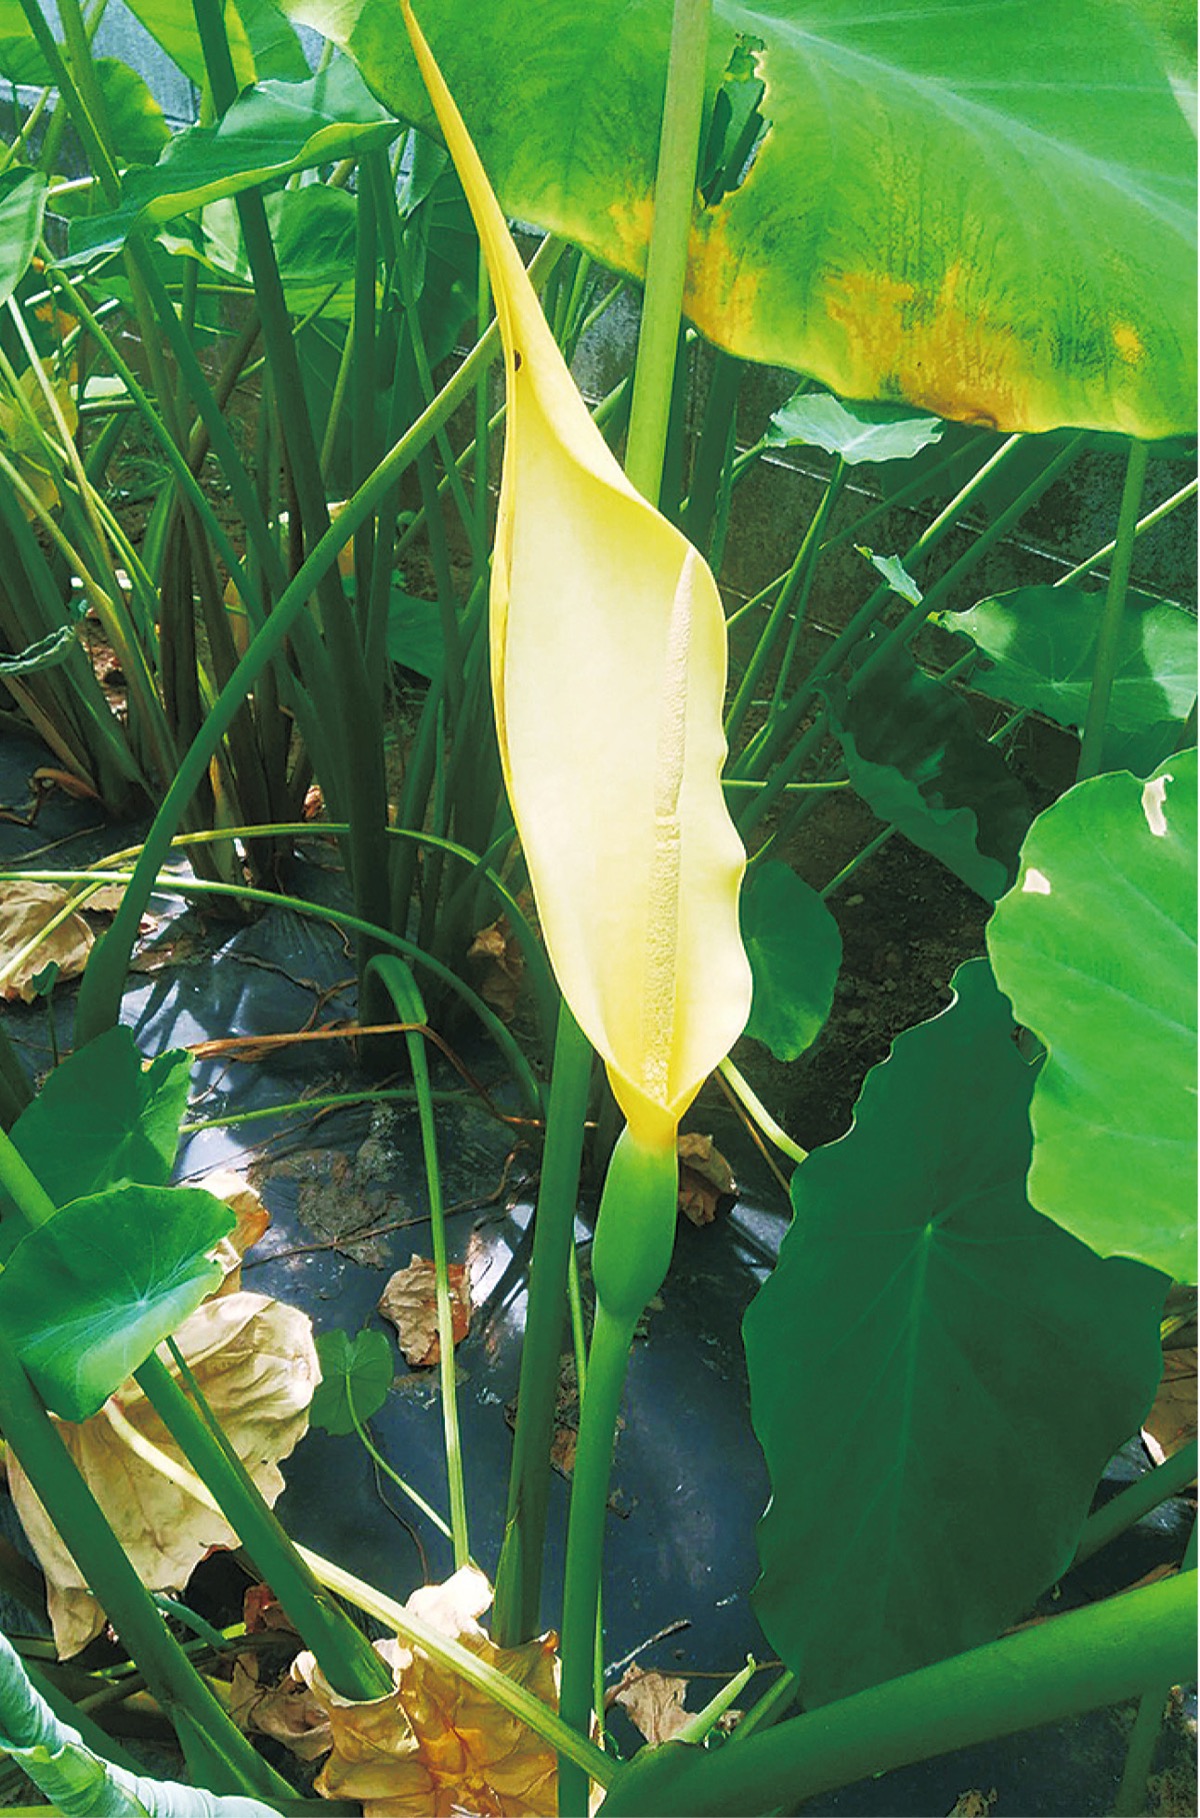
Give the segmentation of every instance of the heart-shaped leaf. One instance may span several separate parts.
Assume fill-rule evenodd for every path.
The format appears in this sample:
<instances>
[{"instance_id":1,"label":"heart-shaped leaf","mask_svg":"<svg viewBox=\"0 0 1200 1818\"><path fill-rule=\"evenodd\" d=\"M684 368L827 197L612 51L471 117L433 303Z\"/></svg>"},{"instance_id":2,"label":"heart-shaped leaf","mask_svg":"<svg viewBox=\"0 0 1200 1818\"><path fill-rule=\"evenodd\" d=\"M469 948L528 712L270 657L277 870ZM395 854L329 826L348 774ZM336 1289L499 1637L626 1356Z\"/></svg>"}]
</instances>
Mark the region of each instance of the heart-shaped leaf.
<instances>
[{"instance_id":1,"label":"heart-shaped leaf","mask_svg":"<svg viewBox=\"0 0 1200 1818\"><path fill-rule=\"evenodd\" d=\"M1024 790L997 749L981 737L967 704L948 686L926 675L903 653L865 679L852 695L837 683L827 686L831 725L842 746L851 784L877 815L938 858L981 895L992 901L1008 887L1015 874L1020 844L1029 823L1029 809Z\"/></svg>"},{"instance_id":2,"label":"heart-shaped leaf","mask_svg":"<svg viewBox=\"0 0 1200 1818\"><path fill-rule=\"evenodd\" d=\"M222 1269L205 1254L234 1227L234 1215L224 1203L202 1190L154 1188L126 1184L75 1202L20 1240L0 1275L0 1317L25 1367L51 1411L72 1422L88 1419L222 1280Z\"/></svg>"},{"instance_id":3,"label":"heart-shaped leaf","mask_svg":"<svg viewBox=\"0 0 1200 1818\"><path fill-rule=\"evenodd\" d=\"M970 637L986 659L971 675L971 688L994 698L1042 712L1064 727L1079 729L1085 724L1104 601L1103 594L1070 587L1024 587L986 598L965 612L937 614L939 625ZM1142 733L1168 722L1184 722L1197 695L1196 621L1182 608L1130 589L1121 623L1107 725L1121 733Z\"/></svg>"},{"instance_id":4,"label":"heart-shaped leaf","mask_svg":"<svg viewBox=\"0 0 1200 1818\"><path fill-rule=\"evenodd\" d=\"M355 1416L360 1425L373 1417L384 1404L395 1374L391 1343L383 1332L365 1328L353 1335L336 1328L317 1337L316 1348L322 1376L309 1408L309 1425L338 1436L356 1431Z\"/></svg>"},{"instance_id":5,"label":"heart-shaped leaf","mask_svg":"<svg viewBox=\"0 0 1200 1818\"><path fill-rule=\"evenodd\" d=\"M1033 1203L1103 1255L1135 1256L1187 1282L1196 1280L1196 755L1195 750L1174 756L1145 785L1125 773L1097 777L1076 786L1036 820L1023 847L1020 877L988 923L988 944L998 980L1020 1018L1050 1050L1033 1098L1034 1149L1028 1189Z\"/></svg>"},{"instance_id":6,"label":"heart-shaped leaf","mask_svg":"<svg viewBox=\"0 0 1200 1818\"><path fill-rule=\"evenodd\" d=\"M752 59L767 130L716 206L696 211L686 308L702 332L734 354L812 374L843 397L903 400L939 415L1037 431L1065 424L1111 428L1149 438L1195 427L1194 140L1175 93L1188 85L1147 6L1103 0L1041 0L1035 15L1008 0L923 0L882 11L851 0L826 0L817 11L794 0L714 0L708 74L710 106L735 63ZM424 0L420 17L506 211L576 240L607 263L641 277L648 242L672 11L670 0L540 0ZM351 52L373 88L400 116L424 126L430 110L402 31L399 0L286 0L291 17L319 28Z\"/></svg>"},{"instance_id":7,"label":"heart-shaped leaf","mask_svg":"<svg viewBox=\"0 0 1200 1818\"><path fill-rule=\"evenodd\" d=\"M811 1154L792 1176L794 1215L776 1266L744 1320L754 1427L770 1467L772 1498L758 1533L763 1571L754 1602L767 1637L798 1677L806 1704L824 1703L990 1639L1020 1616L1069 1563L1100 1472L1152 1402L1161 1363L1158 1327L1167 1282L1138 1263L1105 1261L1030 1208L1024 1193L1030 1146L1028 1108L1035 1073L1017 1051L1011 1015L983 961L959 969L953 1007L898 1038L889 1059L869 1074L848 1136Z\"/></svg>"},{"instance_id":8,"label":"heart-shaped leaf","mask_svg":"<svg viewBox=\"0 0 1200 1818\"><path fill-rule=\"evenodd\" d=\"M842 956L842 942L838 925L818 894L786 865L772 860L752 867L741 897L741 929L753 976L753 1002L745 1033L763 1042L779 1061L793 1061L813 1043L828 1018Z\"/></svg>"},{"instance_id":9,"label":"heart-shaped leaf","mask_svg":"<svg viewBox=\"0 0 1200 1818\"><path fill-rule=\"evenodd\" d=\"M97 1194L125 1180L149 1187L165 1185L171 1174L187 1100L192 1057L183 1050L167 1051L145 1065L131 1031L118 1025L69 1056L50 1073L39 1095L24 1111L11 1132L12 1141L56 1206Z\"/></svg>"},{"instance_id":10,"label":"heart-shaped leaf","mask_svg":"<svg viewBox=\"0 0 1200 1818\"><path fill-rule=\"evenodd\" d=\"M223 7L224 24L239 89L270 78L292 81L304 80L308 73L307 61L295 31L273 0L238 0ZM162 49L199 89L207 83L207 73L202 44L191 0L126 0L126 4Z\"/></svg>"},{"instance_id":11,"label":"heart-shaped leaf","mask_svg":"<svg viewBox=\"0 0 1200 1818\"><path fill-rule=\"evenodd\" d=\"M799 391L772 415L765 439L769 446L817 446L851 464L905 460L940 440L945 426L939 417L917 416L904 407L843 401L825 392Z\"/></svg>"}]
</instances>

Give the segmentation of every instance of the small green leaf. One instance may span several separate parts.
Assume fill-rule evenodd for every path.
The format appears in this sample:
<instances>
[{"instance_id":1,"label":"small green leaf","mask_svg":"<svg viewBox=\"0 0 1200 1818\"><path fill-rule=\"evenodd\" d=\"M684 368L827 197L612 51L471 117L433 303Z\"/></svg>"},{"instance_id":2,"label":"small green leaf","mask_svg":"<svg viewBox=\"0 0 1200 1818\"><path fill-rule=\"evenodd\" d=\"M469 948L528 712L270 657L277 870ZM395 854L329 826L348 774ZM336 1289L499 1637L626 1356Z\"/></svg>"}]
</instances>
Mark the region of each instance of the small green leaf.
<instances>
[{"instance_id":1,"label":"small green leaf","mask_svg":"<svg viewBox=\"0 0 1200 1818\"><path fill-rule=\"evenodd\" d=\"M1104 1261L1030 1207L1024 1193L1030 1146L1028 1108L1035 1075L1017 1050L1011 1016L983 961L959 969L952 1008L898 1038L889 1059L869 1073L848 1136L811 1154L791 1179L795 1215L774 1270L744 1320L753 1423L770 1469L772 1499L758 1531L763 1573L753 1598L766 1635L798 1679L807 1706L823 1703L989 1640L1024 1613L1070 1562L1098 1477L1150 1406L1162 1364L1158 1328L1167 1281L1138 1263Z\"/></svg>"},{"instance_id":2,"label":"small green leaf","mask_svg":"<svg viewBox=\"0 0 1200 1818\"><path fill-rule=\"evenodd\" d=\"M385 1333L366 1328L351 1336L340 1328L318 1335L315 1342L322 1375L309 1409L309 1425L339 1436L355 1431L354 1414L361 1425L374 1416L384 1404L394 1377L392 1350Z\"/></svg>"},{"instance_id":3,"label":"small green leaf","mask_svg":"<svg viewBox=\"0 0 1200 1818\"><path fill-rule=\"evenodd\" d=\"M769 861L751 868L741 899L740 909L743 940L752 967L754 994L746 1034L763 1042L778 1060L793 1061L813 1043L828 1018L842 956L842 942L837 923L818 894L785 864Z\"/></svg>"},{"instance_id":4,"label":"small green leaf","mask_svg":"<svg viewBox=\"0 0 1200 1818\"><path fill-rule=\"evenodd\" d=\"M1104 602L1104 594L1071 587L1024 587L983 599L966 612L936 614L939 626L970 637L985 658L969 679L973 691L1045 714L1062 726L1077 730L1085 723ZM1197 695L1196 622L1183 608L1130 589L1121 623L1115 676L1108 714L1108 726L1121 733L1143 733L1168 722L1184 722Z\"/></svg>"},{"instance_id":5,"label":"small green leaf","mask_svg":"<svg viewBox=\"0 0 1200 1818\"><path fill-rule=\"evenodd\" d=\"M856 551L867 559L886 580L891 590L914 606L920 605L924 596L916 581L908 574L897 556L880 556L866 546L855 545Z\"/></svg>"},{"instance_id":6,"label":"small green leaf","mask_svg":"<svg viewBox=\"0 0 1200 1818\"><path fill-rule=\"evenodd\" d=\"M30 984L36 997L50 997L59 977L60 969L58 962L52 961L31 977Z\"/></svg>"},{"instance_id":7,"label":"small green leaf","mask_svg":"<svg viewBox=\"0 0 1200 1818\"><path fill-rule=\"evenodd\" d=\"M332 159L355 155L370 147L385 144L398 133L397 123L374 101L354 69L343 59L335 59L328 69L302 82L266 81L240 96L217 126L195 126L171 140L154 168L134 170L123 179L121 204L111 213L72 220L70 263L119 247L137 223L159 224L201 206Z\"/></svg>"},{"instance_id":8,"label":"small green leaf","mask_svg":"<svg viewBox=\"0 0 1200 1818\"><path fill-rule=\"evenodd\" d=\"M65 1420L88 1419L220 1282L223 1271L205 1254L234 1227L234 1215L224 1203L201 1189L150 1188L126 1184L75 1202L20 1240L0 1275L0 1318L48 1408Z\"/></svg>"},{"instance_id":9,"label":"small green leaf","mask_svg":"<svg viewBox=\"0 0 1200 1818\"><path fill-rule=\"evenodd\" d=\"M852 786L882 820L895 824L913 843L936 856L985 899L994 900L1011 884L1030 813L1024 789L1009 770L1000 752L980 736L968 706L949 686L924 675L905 653L867 677L851 697L838 683L827 686L831 725L842 746Z\"/></svg>"},{"instance_id":10,"label":"small green leaf","mask_svg":"<svg viewBox=\"0 0 1200 1818\"><path fill-rule=\"evenodd\" d=\"M14 1144L56 1206L97 1194L125 1180L145 1186L163 1186L170 1177L187 1100L192 1057L184 1051L168 1051L145 1067L131 1032L118 1025L75 1052L51 1072L37 1098L24 1111L10 1133Z\"/></svg>"},{"instance_id":11,"label":"small green leaf","mask_svg":"<svg viewBox=\"0 0 1200 1818\"><path fill-rule=\"evenodd\" d=\"M769 446L817 446L851 464L906 460L940 439L945 425L939 417L916 414L907 406L842 401L827 392L799 391L772 415L765 439Z\"/></svg>"},{"instance_id":12,"label":"small green leaf","mask_svg":"<svg viewBox=\"0 0 1200 1818\"><path fill-rule=\"evenodd\" d=\"M1033 1098L1034 1151L1028 1190L1034 1204L1103 1255L1134 1256L1187 1282L1196 1280L1196 756L1195 750L1171 757L1145 785L1124 773L1097 777L1076 786L1036 820L1024 845L1019 882L997 907L988 928L988 944L1000 986L1050 1052Z\"/></svg>"}]
</instances>

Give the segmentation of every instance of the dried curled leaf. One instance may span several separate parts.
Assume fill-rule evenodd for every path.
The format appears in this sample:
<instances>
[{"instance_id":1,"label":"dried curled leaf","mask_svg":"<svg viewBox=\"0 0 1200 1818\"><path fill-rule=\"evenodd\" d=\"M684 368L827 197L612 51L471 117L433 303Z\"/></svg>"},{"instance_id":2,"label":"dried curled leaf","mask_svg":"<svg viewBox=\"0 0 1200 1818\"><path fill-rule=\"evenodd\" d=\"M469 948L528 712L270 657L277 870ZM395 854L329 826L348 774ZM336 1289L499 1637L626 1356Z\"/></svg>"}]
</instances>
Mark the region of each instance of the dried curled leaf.
<instances>
[{"instance_id":1,"label":"dried curled leaf","mask_svg":"<svg viewBox=\"0 0 1200 1818\"><path fill-rule=\"evenodd\" d=\"M319 1701L305 1683L288 1673L275 1685L261 1684L259 1659L253 1654L240 1654L235 1662L230 1685L230 1716L244 1732L258 1732L281 1742L302 1761L313 1763L332 1748L332 1734L328 1718Z\"/></svg>"},{"instance_id":2,"label":"dried curled leaf","mask_svg":"<svg viewBox=\"0 0 1200 1818\"><path fill-rule=\"evenodd\" d=\"M232 1232L220 1241L212 1255L224 1270L224 1279L216 1294L227 1295L239 1292L241 1285L241 1265L246 1252L263 1236L270 1223L270 1214L257 1190L230 1169L217 1169L198 1181L196 1185L224 1202L234 1214L237 1222Z\"/></svg>"},{"instance_id":3,"label":"dried curled leaf","mask_svg":"<svg viewBox=\"0 0 1200 1818\"><path fill-rule=\"evenodd\" d=\"M699 553L629 483L595 425L552 337L477 154L406 0L404 14L418 63L476 221L491 278L505 351L508 415L491 590L491 659L497 730L504 773L551 962L575 1017L606 1063L615 1095L640 1146L661 1152L672 1147L678 1118L744 1027L752 983L738 928L737 895L746 859L721 793L726 644L724 615L714 579Z\"/></svg>"},{"instance_id":4,"label":"dried curled leaf","mask_svg":"<svg viewBox=\"0 0 1200 1818\"><path fill-rule=\"evenodd\" d=\"M680 1135L677 1144L679 1163L679 1209L697 1228L713 1223L721 1200L736 1198L737 1184L727 1161L714 1145L711 1136L689 1132Z\"/></svg>"},{"instance_id":5,"label":"dried curled leaf","mask_svg":"<svg viewBox=\"0 0 1200 1818\"><path fill-rule=\"evenodd\" d=\"M315 1785L326 1798L360 1800L365 1818L540 1818L556 1809L556 1757L554 1751L494 1701L418 1650L394 1640L374 1644L392 1670L396 1690L382 1699L354 1704L333 1693L310 1652L301 1654L292 1668L329 1716L334 1748ZM490 1586L478 1568L467 1565L442 1585L417 1590L404 1607L557 1709L558 1669L554 1638L551 1634L513 1649L498 1649L478 1620L492 1600Z\"/></svg>"},{"instance_id":6,"label":"dried curled leaf","mask_svg":"<svg viewBox=\"0 0 1200 1818\"><path fill-rule=\"evenodd\" d=\"M310 1321L303 1313L261 1295L241 1292L206 1302L180 1326L174 1338L227 1435L266 1500L273 1504L285 1485L277 1463L292 1452L307 1428L307 1411L319 1374ZM228 1524L133 1449L121 1428L124 1422L178 1466L185 1460L138 1386L130 1381L93 1418L81 1423L57 1422L63 1440L144 1583L152 1590L178 1591L210 1549L240 1544ZM9 1454L9 1483L14 1504L47 1579L49 1611L60 1658L76 1653L102 1629L105 1619L14 1456Z\"/></svg>"},{"instance_id":7,"label":"dried curled leaf","mask_svg":"<svg viewBox=\"0 0 1200 1818\"><path fill-rule=\"evenodd\" d=\"M692 1714L684 1707L689 1682L681 1675L668 1675L631 1666L618 1684L607 1696L606 1703L616 1703L623 1707L642 1736L653 1746L669 1741L683 1729Z\"/></svg>"},{"instance_id":8,"label":"dried curled leaf","mask_svg":"<svg viewBox=\"0 0 1200 1818\"><path fill-rule=\"evenodd\" d=\"M42 939L43 931L68 901L67 892L54 885L16 880L0 884L0 993L6 999L32 1003L37 995L31 981L51 963L58 965L60 979L65 980L81 975L96 937L81 916L75 912ZM37 945L14 966L13 962L34 939Z\"/></svg>"},{"instance_id":9,"label":"dried curled leaf","mask_svg":"<svg viewBox=\"0 0 1200 1818\"><path fill-rule=\"evenodd\" d=\"M378 1303L378 1311L396 1326L401 1349L410 1366L433 1366L440 1360L436 1300L436 1269L433 1261L414 1255L408 1267L392 1274ZM453 1339L455 1346L465 1337L469 1329L472 1309L468 1271L464 1265L452 1264L448 1267Z\"/></svg>"},{"instance_id":10,"label":"dried curled leaf","mask_svg":"<svg viewBox=\"0 0 1200 1818\"><path fill-rule=\"evenodd\" d=\"M474 935L466 956L468 964L474 967L478 975L480 993L505 1021L511 1021L515 1014L525 971L524 957L506 916L502 916Z\"/></svg>"}]
</instances>

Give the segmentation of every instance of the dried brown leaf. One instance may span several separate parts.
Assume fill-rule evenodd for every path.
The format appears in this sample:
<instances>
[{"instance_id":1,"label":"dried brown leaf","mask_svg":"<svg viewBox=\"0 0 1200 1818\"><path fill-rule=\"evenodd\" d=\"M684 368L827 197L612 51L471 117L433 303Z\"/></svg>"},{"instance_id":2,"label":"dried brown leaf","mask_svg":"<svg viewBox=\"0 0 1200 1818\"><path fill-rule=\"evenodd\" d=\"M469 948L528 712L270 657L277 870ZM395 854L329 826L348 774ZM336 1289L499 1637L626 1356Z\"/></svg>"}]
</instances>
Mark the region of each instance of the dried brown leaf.
<instances>
[{"instance_id":1,"label":"dried brown leaf","mask_svg":"<svg viewBox=\"0 0 1200 1818\"><path fill-rule=\"evenodd\" d=\"M440 1359L436 1305L436 1270L433 1262L415 1255L408 1267L392 1274L377 1305L379 1312L396 1325L401 1349L409 1364L418 1367L435 1365ZM468 1333L472 1309L468 1273L464 1265L450 1264L448 1270L451 1303L453 1340L456 1346Z\"/></svg>"},{"instance_id":2,"label":"dried brown leaf","mask_svg":"<svg viewBox=\"0 0 1200 1818\"><path fill-rule=\"evenodd\" d=\"M220 1240L212 1254L226 1273L217 1295L226 1295L241 1291L241 1264L245 1254L261 1237L270 1225L270 1214L257 1191L232 1170L220 1169L207 1175L195 1184L223 1201L233 1211L236 1221L233 1231Z\"/></svg>"},{"instance_id":3,"label":"dried brown leaf","mask_svg":"<svg viewBox=\"0 0 1200 1818\"><path fill-rule=\"evenodd\" d=\"M300 1654L293 1668L329 1714L334 1748L315 1785L322 1797L360 1800L365 1818L454 1818L464 1813L480 1818L542 1818L556 1809L556 1754L524 1724L418 1649L394 1640L374 1644L391 1669L396 1690L382 1699L356 1704L332 1692L310 1653ZM479 1569L467 1565L443 1585L417 1590L404 1607L558 1709L558 1671L554 1636L548 1635L514 1649L498 1649L478 1620L492 1598L489 1585Z\"/></svg>"},{"instance_id":4,"label":"dried brown leaf","mask_svg":"<svg viewBox=\"0 0 1200 1818\"><path fill-rule=\"evenodd\" d=\"M689 1682L681 1676L667 1675L630 1666L618 1684L609 1694L605 1702L619 1704L625 1709L634 1725L651 1745L665 1743L675 1737L688 1721L691 1714L684 1706Z\"/></svg>"},{"instance_id":5,"label":"dried brown leaf","mask_svg":"<svg viewBox=\"0 0 1200 1818\"><path fill-rule=\"evenodd\" d=\"M307 1409L320 1374L309 1320L305 1314L261 1295L244 1292L209 1300L179 1327L174 1339L230 1440L266 1500L273 1504L285 1485L277 1463L291 1453L307 1428ZM120 1416L178 1467L185 1465L182 1455L137 1385L130 1380L95 1416L83 1423L56 1422L64 1442L144 1584L155 1591L179 1591L205 1554L215 1547L237 1547L238 1538L226 1522L133 1449L118 1424ZM13 1501L47 1579L49 1612L60 1657L75 1654L102 1629L105 1618L11 1452L8 1475Z\"/></svg>"},{"instance_id":6,"label":"dried brown leaf","mask_svg":"<svg viewBox=\"0 0 1200 1818\"><path fill-rule=\"evenodd\" d=\"M947 1818L988 1818L998 1797L997 1789L993 1788L986 1794L977 1789L970 1789L960 1794Z\"/></svg>"},{"instance_id":7,"label":"dried brown leaf","mask_svg":"<svg viewBox=\"0 0 1200 1818\"><path fill-rule=\"evenodd\" d=\"M31 981L52 962L58 965L60 978L66 980L81 975L94 941L94 934L82 917L75 912L43 939L13 970L6 970L9 962L43 931L68 900L67 892L54 885L14 880L0 884L0 973L0 996L32 1003L37 995Z\"/></svg>"},{"instance_id":8,"label":"dried brown leaf","mask_svg":"<svg viewBox=\"0 0 1200 1818\"><path fill-rule=\"evenodd\" d=\"M698 1228L713 1222L722 1199L737 1197L736 1182L727 1161L714 1146L711 1136L690 1132L678 1136L677 1149L679 1160L679 1210Z\"/></svg>"},{"instance_id":9,"label":"dried brown leaf","mask_svg":"<svg viewBox=\"0 0 1200 1818\"><path fill-rule=\"evenodd\" d=\"M243 1732L257 1731L281 1742L302 1761L313 1762L329 1752L332 1746L332 1735L328 1715L307 1684L288 1673L275 1685L263 1685L260 1681L259 1661L253 1654L238 1655L234 1666L230 1687L230 1716Z\"/></svg>"},{"instance_id":10,"label":"dried brown leaf","mask_svg":"<svg viewBox=\"0 0 1200 1818\"><path fill-rule=\"evenodd\" d=\"M524 957L506 916L502 916L476 934L467 953L467 962L476 969L480 993L505 1021L511 1021L515 1013L525 970Z\"/></svg>"},{"instance_id":11,"label":"dried brown leaf","mask_svg":"<svg viewBox=\"0 0 1200 1818\"><path fill-rule=\"evenodd\" d=\"M1165 1350L1163 1375L1153 1406L1143 1425L1143 1441L1155 1464L1160 1464L1197 1436L1197 1348Z\"/></svg>"}]
</instances>

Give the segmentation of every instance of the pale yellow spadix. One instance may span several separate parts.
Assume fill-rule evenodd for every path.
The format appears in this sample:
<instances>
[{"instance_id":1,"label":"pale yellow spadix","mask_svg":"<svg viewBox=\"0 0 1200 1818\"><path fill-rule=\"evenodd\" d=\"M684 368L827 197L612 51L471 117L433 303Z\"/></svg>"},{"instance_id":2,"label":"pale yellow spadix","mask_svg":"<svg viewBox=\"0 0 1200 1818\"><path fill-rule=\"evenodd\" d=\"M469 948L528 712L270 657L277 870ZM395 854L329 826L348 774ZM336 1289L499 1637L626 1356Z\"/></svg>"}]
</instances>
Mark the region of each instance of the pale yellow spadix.
<instances>
[{"instance_id":1,"label":"pale yellow spadix","mask_svg":"<svg viewBox=\"0 0 1200 1818\"><path fill-rule=\"evenodd\" d=\"M503 770L552 965L572 1013L602 1058L635 1142L650 1150L673 1148L678 1119L742 1030L749 1012L752 982L738 927L737 896L746 858L721 792L726 644L724 617L714 578L698 552L629 483L596 427L553 339L473 144L406 0L401 0L414 51L476 222L490 274L505 352L508 414L490 601L492 680Z\"/></svg>"}]
</instances>

